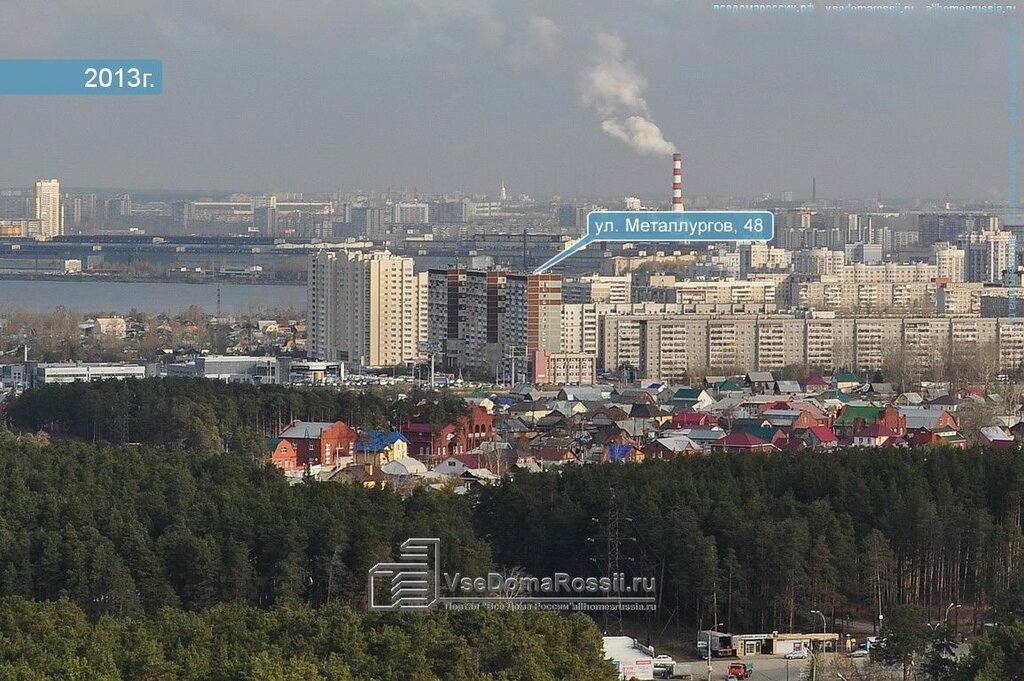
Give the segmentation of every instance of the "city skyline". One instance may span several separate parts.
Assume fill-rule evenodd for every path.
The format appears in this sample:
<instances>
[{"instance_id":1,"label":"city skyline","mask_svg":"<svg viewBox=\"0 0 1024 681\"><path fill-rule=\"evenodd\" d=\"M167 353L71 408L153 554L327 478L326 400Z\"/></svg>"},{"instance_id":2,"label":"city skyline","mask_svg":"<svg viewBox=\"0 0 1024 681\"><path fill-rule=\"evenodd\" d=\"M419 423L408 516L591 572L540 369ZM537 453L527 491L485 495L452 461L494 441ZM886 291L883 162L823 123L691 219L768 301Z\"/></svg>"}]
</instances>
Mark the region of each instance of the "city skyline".
<instances>
[{"instance_id":1,"label":"city skyline","mask_svg":"<svg viewBox=\"0 0 1024 681\"><path fill-rule=\"evenodd\" d=\"M501 8L485 0L421 0L402 4L297 2L286 16L270 12L267 3L226 3L212 9L191 1L167 8L148 2L125 16L126 2L110 0L86 11L70 6L19 6L0 31L13 56L97 57L97 48L164 59L167 83L164 94L154 98L12 98L11 128L25 132L12 142L0 184L17 187L36 177L60 177L63 185L182 189L334 192L340 187L493 193L503 180L512 195L663 195L666 146L645 143L650 124L684 155L684 195L805 194L816 176L819 196L959 196L999 202L1007 199L1008 20L999 16L860 16L736 15L711 11L710 3L644 2L627 12L611 2ZM45 134L53 141L43 151L31 141Z\"/></svg>"}]
</instances>

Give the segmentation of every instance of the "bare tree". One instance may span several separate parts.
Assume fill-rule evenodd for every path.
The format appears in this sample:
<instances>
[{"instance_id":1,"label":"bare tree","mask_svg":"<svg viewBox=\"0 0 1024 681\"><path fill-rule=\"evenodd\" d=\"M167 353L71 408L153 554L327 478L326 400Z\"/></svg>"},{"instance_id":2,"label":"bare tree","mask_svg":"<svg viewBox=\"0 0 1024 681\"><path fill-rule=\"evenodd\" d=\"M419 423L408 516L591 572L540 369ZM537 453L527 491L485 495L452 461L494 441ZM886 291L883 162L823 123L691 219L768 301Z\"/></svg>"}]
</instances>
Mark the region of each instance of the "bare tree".
<instances>
[{"instance_id":1,"label":"bare tree","mask_svg":"<svg viewBox=\"0 0 1024 681\"><path fill-rule=\"evenodd\" d=\"M962 434L972 443L978 442L982 428L997 424L994 410L990 405L984 402L971 400L967 402L957 410L956 415L959 422Z\"/></svg>"}]
</instances>

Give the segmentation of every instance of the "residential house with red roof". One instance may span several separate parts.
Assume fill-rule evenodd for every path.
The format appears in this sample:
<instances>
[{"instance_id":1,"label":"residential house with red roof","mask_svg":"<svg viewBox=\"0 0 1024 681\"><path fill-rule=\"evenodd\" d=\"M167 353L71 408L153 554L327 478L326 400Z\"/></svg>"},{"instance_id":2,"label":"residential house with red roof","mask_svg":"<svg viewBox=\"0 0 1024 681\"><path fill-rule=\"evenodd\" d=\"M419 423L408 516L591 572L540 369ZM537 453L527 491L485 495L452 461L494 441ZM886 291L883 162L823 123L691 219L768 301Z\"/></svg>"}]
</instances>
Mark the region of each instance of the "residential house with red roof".
<instances>
[{"instance_id":1,"label":"residential house with red roof","mask_svg":"<svg viewBox=\"0 0 1024 681\"><path fill-rule=\"evenodd\" d=\"M750 434L740 432L736 432L728 435L710 445L711 450L716 452L737 451L767 452L776 451L777 447L772 443Z\"/></svg>"},{"instance_id":2,"label":"residential house with red roof","mask_svg":"<svg viewBox=\"0 0 1024 681\"><path fill-rule=\"evenodd\" d=\"M913 447L951 447L964 449L968 447L968 440L955 430L948 430L932 431L926 428L908 429L909 444Z\"/></svg>"},{"instance_id":3,"label":"residential house with red roof","mask_svg":"<svg viewBox=\"0 0 1024 681\"><path fill-rule=\"evenodd\" d=\"M801 382L805 392L817 392L827 390L830 386L829 382L820 376L815 375L806 378Z\"/></svg>"},{"instance_id":4,"label":"residential house with red roof","mask_svg":"<svg viewBox=\"0 0 1024 681\"><path fill-rule=\"evenodd\" d=\"M793 431L793 436L803 442L807 448L816 449L834 449L838 447L839 442L838 438L830 428L820 425L815 425L808 428Z\"/></svg>"},{"instance_id":5,"label":"residential house with red roof","mask_svg":"<svg viewBox=\"0 0 1024 681\"><path fill-rule=\"evenodd\" d=\"M358 432L342 421L332 422L306 422L294 420L279 433L278 437L268 441L272 463L287 472L304 470L314 466L334 467L340 462L354 456L359 437Z\"/></svg>"},{"instance_id":6,"label":"residential house with red roof","mask_svg":"<svg viewBox=\"0 0 1024 681\"><path fill-rule=\"evenodd\" d=\"M719 423L719 419L711 414L700 412L691 412L683 411L675 414L672 419L671 428L675 429L686 428L711 428L716 427Z\"/></svg>"},{"instance_id":7,"label":"residential house with red roof","mask_svg":"<svg viewBox=\"0 0 1024 681\"><path fill-rule=\"evenodd\" d=\"M408 441L409 456L422 461L435 461L445 457L463 454L478 447L483 443L494 439L494 416L478 405L470 404L468 415L460 418L455 422L445 425L436 433L431 424L414 419L402 428L402 433Z\"/></svg>"},{"instance_id":8,"label":"residential house with red roof","mask_svg":"<svg viewBox=\"0 0 1024 681\"><path fill-rule=\"evenodd\" d=\"M906 418L900 411L898 407L890 405L883 409L876 418L876 423L893 431L899 436L905 435L907 431L907 422Z\"/></svg>"}]
</instances>

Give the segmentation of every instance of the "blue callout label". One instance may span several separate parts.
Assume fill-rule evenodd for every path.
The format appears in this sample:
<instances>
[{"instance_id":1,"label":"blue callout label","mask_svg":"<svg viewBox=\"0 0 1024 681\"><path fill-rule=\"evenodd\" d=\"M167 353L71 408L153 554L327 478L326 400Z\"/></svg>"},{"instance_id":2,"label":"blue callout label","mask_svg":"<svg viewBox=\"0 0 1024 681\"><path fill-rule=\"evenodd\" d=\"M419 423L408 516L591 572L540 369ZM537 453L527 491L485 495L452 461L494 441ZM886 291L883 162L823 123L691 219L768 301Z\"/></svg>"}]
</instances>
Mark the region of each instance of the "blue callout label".
<instances>
[{"instance_id":1,"label":"blue callout label","mask_svg":"<svg viewBox=\"0 0 1024 681\"><path fill-rule=\"evenodd\" d=\"M0 96L5 95L157 95L162 93L163 87L162 61L158 60L0 60Z\"/></svg>"},{"instance_id":2,"label":"blue callout label","mask_svg":"<svg viewBox=\"0 0 1024 681\"><path fill-rule=\"evenodd\" d=\"M539 274L556 265L593 242L602 241L637 242L701 242L770 241L774 236L774 215L768 211L696 211L674 212L624 211L593 211L587 215L587 233L560 253L536 269L534 273Z\"/></svg>"}]
</instances>

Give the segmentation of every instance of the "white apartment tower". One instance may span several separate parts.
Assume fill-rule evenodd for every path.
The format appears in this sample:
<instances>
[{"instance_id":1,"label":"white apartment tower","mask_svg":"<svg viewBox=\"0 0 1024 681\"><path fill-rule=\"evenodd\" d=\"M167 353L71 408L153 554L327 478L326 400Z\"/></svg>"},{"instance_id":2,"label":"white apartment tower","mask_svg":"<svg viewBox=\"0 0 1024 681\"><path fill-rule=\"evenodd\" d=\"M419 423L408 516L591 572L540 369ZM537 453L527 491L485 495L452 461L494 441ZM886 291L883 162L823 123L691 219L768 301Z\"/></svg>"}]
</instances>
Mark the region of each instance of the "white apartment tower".
<instances>
[{"instance_id":1,"label":"white apartment tower","mask_svg":"<svg viewBox=\"0 0 1024 681\"><path fill-rule=\"evenodd\" d=\"M48 238L62 235L64 231L64 216L61 201L60 182L56 179L49 179L36 181L36 207L35 218L41 221L40 234Z\"/></svg>"},{"instance_id":2,"label":"white apartment tower","mask_svg":"<svg viewBox=\"0 0 1024 681\"><path fill-rule=\"evenodd\" d=\"M386 251L370 252L339 250L322 250L311 255L308 280L309 352L313 357L333 361L345 361L364 367L383 367L401 365L416 358L418 351L420 304L418 281L411 258L396 256Z\"/></svg>"},{"instance_id":3,"label":"white apartment tower","mask_svg":"<svg viewBox=\"0 0 1024 681\"><path fill-rule=\"evenodd\" d=\"M956 283L965 282L966 262L965 251L961 248L956 247L947 242L940 242L933 245L932 250L932 256L934 263L937 267L937 277Z\"/></svg>"}]
</instances>

